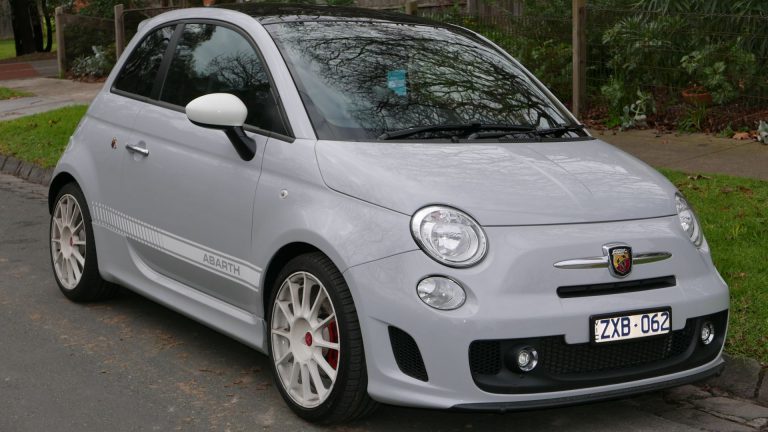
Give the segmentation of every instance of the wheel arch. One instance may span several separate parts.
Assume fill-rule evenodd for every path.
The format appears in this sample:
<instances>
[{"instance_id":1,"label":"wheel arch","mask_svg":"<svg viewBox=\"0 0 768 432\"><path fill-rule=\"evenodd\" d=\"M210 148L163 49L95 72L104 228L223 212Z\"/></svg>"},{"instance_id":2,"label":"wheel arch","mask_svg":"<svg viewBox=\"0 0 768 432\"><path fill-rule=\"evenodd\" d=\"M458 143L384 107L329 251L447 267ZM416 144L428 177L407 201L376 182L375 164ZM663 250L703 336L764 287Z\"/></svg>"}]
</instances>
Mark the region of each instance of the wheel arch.
<instances>
[{"instance_id":1,"label":"wheel arch","mask_svg":"<svg viewBox=\"0 0 768 432\"><path fill-rule=\"evenodd\" d=\"M74 176L67 172L60 172L52 179L49 186L48 197L48 206L49 214L52 214L55 204L56 197L61 189L68 183L75 183L82 190L82 189L77 181Z\"/></svg>"},{"instance_id":2,"label":"wheel arch","mask_svg":"<svg viewBox=\"0 0 768 432\"><path fill-rule=\"evenodd\" d=\"M292 242L281 247L272 257L266 269L262 285L262 305L265 319L269 306L269 302L275 281L282 268L292 259L296 257L307 253L318 252L322 253L327 256L327 254L317 247L311 244L303 242Z\"/></svg>"}]
</instances>

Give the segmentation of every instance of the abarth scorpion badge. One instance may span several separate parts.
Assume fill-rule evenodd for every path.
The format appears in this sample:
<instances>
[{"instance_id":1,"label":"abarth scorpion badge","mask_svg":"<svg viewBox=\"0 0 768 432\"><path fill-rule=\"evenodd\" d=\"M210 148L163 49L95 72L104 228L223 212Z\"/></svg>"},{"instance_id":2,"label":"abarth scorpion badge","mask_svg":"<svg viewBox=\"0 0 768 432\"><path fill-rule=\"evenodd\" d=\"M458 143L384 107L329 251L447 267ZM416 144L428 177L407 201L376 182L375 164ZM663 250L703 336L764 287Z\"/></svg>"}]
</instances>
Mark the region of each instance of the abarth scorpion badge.
<instances>
[{"instance_id":1,"label":"abarth scorpion badge","mask_svg":"<svg viewBox=\"0 0 768 432\"><path fill-rule=\"evenodd\" d=\"M608 259L608 267L611 275L618 278L622 278L628 276L632 270L632 262L633 260L632 249L629 245L617 243L612 244L603 245L604 253Z\"/></svg>"}]
</instances>

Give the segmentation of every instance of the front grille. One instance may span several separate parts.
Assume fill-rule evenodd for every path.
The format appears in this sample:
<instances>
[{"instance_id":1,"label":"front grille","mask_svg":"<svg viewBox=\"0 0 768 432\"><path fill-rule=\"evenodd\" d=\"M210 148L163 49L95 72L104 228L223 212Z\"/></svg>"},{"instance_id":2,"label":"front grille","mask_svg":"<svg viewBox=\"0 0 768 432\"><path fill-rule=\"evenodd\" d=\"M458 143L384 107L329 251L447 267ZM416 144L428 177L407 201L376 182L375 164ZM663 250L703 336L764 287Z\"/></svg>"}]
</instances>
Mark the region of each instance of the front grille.
<instances>
[{"instance_id":1,"label":"front grille","mask_svg":"<svg viewBox=\"0 0 768 432\"><path fill-rule=\"evenodd\" d=\"M389 334L393 352L397 365L403 373L416 379L423 381L428 381L428 375L419 349L414 339L406 332L390 325L389 330Z\"/></svg>"},{"instance_id":2,"label":"front grille","mask_svg":"<svg viewBox=\"0 0 768 432\"><path fill-rule=\"evenodd\" d=\"M496 393L531 393L612 384L677 372L705 364L716 357L723 343L727 326L727 310L716 314L688 319L684 328L661 336L601 344L586 343L576 344L567 344L563 335L534 338L473 341L469 347L469 366L475 383L483 390ZM538 365L532 372L522 373L516 366L516 353L526 345L538 350ZM703 322L709 320L714 324L716 337L710 345L700 344L698 336Z\"/></svg>"},{"instance_id":3,"label":"front grille","mask_svg":"<svg viewBox=\"0 0 768 432\"><path fill-rule=\"evenodd\" d=\"M640 366L678 356L684 353L690 345L694 330L694 324L689 321L685 328L659 337L601 345L583 344L568 345L563 337L542 338L539 346L540 358L540 365L550 373L559 375L564 374L595 372Z\"/></svg>"},{"instance_id":4,"label":"front grille","mask_svg":"<svg viewBox=\"0 0 768 432\"><path fill-rule=\"evenodd\" d=\"M566 286L557 287L557 293L560 298L567 298L591 296L617 294L673 287L677 284L675 276L666 276L653 278L628 281L594 284Z\"/></svg>"}]
</instances>

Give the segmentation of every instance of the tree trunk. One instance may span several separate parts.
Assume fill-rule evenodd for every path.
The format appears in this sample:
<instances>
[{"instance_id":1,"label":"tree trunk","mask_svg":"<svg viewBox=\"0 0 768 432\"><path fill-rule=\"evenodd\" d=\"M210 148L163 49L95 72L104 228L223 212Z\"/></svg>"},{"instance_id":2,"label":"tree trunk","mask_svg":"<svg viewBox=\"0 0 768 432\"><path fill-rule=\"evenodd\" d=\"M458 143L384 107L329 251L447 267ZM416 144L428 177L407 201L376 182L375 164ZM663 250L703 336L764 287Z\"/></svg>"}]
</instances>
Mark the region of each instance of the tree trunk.
<instances>
[{"instance_id":1,"label":"tree trunk","mask_svg":"<svg viewBox=\"0 0 768 432\"><path fill-rule=\"evenodd\" d=\"M14 35L16 55L19 56L36 52L34 31L32 24L32 17L30 13L30 2L27 0L9 0L11 10L12 24Z\"/></svg>"},{"instance_id":2,"label":"tree trunk","mask_svg":"<svg viewBox=\"0 0 768 432\"><path fill-rule=\"evenodd\" d=\"M38 6L36 1L29 1L29 10L30 19L33 30L33 34L36 52L41 52L44 50L43 41L43 34L42 25L39 12Z\"/></svg>"},{"instance_id":3,"label":"tree trunk","mask_svg":"<svg viewBox=\"0 0 768 432\"><path fill-rule=\"evenodd\" d=\"M52 48L52 36L53 38L52 29L52 21L49 9L46 0L39 0L39 9L43 16L43 22L45 26L45 31L46 37L45 44L42 50L44 52L50 52Z\"/></svg>"}]
</instances>

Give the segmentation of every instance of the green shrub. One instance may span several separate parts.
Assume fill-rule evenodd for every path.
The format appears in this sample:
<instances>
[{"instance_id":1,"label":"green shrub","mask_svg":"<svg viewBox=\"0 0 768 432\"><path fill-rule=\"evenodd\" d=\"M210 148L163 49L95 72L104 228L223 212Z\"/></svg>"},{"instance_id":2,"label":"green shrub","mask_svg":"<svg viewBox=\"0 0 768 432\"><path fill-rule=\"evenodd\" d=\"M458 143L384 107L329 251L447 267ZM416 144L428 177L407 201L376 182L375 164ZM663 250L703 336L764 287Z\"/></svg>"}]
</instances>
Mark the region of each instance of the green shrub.
<instances>
[{"instance_id":1,"label":"green shrub","mask_svg":"<svg viewBox=\"0 0 768 432\"><path fill-rule=\"evenodd\" d=\"M77 58L73 63L72 74L77 77L90 78L96 78L108 75L116 61L115 56L115 49L114 44L106 47L102 46L92 46L93 55L85 56Z\"/></svg>"},{"instance_id":2,"label":"green shrub","mask_svg":"<svg viewBox=\"0 0 768 432\"><path fill-rule=\"evenodd\" d=\"M717 104L724 104L732 101L745 92L752 90L752 85L757 74L757 63L755 55L741 48L740 39L728 45L726 44L708 45L681 58L681 66L689 75L691 84L700 86L707 90L712 96L712 100Z\"/></svg>"},{"instance_id":3,"label":"green shrub","mask_svg":"<svg viewBox=\"0 0 768 432\"><path fill-rule=\"evenodd\" d=\"M88 21L100 21L94 18L83 18L89 20L79 24L72 24L67 26L64 34L67 65L67 70L71 70L75 60L93 55L93 46L106 46L110 44L114 44L114 26L110 26L102 24L95 24Z\"/></svg>"},{"instance_id":4,"label":"green shrub","mask_svg":"<svg viewBox=\"0 0 768 432\"><path fill-rule=\"evenodd\" d=\"M674 52L687 48L688 43L685 37L686 26L683 18L672 16L661 16L651 19L638 15L634 15L621 20L603 33L602 42L609 57L608 64L614 76L620 77L630 87L637 88L641 85L660 81L660 71L666 74L663 81L671 83L679 83L685 80L679 68L679 58Z\"/></svg>"}]
</instances>

